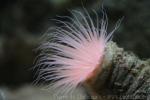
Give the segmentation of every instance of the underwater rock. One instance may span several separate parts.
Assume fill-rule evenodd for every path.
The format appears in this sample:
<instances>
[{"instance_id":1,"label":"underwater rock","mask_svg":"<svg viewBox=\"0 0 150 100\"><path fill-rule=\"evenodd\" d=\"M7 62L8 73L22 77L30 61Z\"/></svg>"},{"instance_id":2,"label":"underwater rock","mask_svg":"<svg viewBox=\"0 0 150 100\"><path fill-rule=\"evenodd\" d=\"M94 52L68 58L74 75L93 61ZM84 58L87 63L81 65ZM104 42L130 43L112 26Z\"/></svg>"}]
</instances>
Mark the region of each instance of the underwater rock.
<instances>
[{"instance_id":1,"label":"underwater rock","mask_svg":"<svg viewBox=\"0 0 150 100\"><path fill-rule=\"evenodd\" d=\"M107 100L121 100L119 99L127 100L132 99L149 100L150 98L150 60L141 60L136 56L133 53L124 51L123 49L118 47L114 42L110 42L107 47L106 50L105 60L104 60L102 72L98 75L97 79L93 85L94 91L99 94L100 97Z\"/></svg>"}]
</instances>

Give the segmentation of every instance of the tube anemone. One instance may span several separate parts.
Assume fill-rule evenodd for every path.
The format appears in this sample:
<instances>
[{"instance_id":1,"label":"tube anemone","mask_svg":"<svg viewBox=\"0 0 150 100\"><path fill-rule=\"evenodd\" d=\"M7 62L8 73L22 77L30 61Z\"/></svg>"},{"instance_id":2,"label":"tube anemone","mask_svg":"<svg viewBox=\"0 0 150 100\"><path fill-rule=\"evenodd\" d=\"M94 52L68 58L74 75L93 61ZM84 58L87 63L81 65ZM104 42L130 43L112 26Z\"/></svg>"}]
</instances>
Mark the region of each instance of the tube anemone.
<instances>
[{"instance_id":1,"label":"tube anemone","mask_svg":"<svg viewBox=\"0 0 150 100\"><path fill-rule=\"evenodd\" d=\"M96 20L95 22L87 11L83 13L79 11L72 11L73 18L67 16L63 17L66 18L70 20L70 22L61 20L55 19L55 21L60 23L63 24L60 28L60 25L50 29L50 32L46 35L45 40L39 47L38 49L40 52L39 56L37 58L35 68L37 68L37 72L36 75L38 75L37 78L36 82L43 80L47 82L50 82L50 88L56 89L59 93L64 94L73 91L80 85L78 84L87 83L91 83L99 72L101 72L101 64L103 63L103 59L105 54L105 49L107 45L107 43L111 40L113 33L117 28L116 26L112 32L108 33L107 32L107 17L105 13L103 13L103 18L99 20L98 15L95 11L92 12L96 15Z\"/></svg>"}]
</instances>

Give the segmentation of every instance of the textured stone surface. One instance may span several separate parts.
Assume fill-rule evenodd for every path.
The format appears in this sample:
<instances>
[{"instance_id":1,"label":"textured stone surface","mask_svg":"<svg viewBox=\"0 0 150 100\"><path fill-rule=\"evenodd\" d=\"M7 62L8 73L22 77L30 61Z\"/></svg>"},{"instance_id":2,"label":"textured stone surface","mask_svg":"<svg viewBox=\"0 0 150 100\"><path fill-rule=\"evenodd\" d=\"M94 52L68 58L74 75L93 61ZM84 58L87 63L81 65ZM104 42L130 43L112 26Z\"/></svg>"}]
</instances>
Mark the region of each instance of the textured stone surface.
<instances>
[{"instance_id":1,"label":"textured stone surface","mask_svg":"<svg viewBox=\"0 0 150 100\"><path fill-rule=\"evenodd\" d=\"M86 96L83 90L81 89L77 89L72 95L70 92L70 94L66 96L67 95L63 96L56 96L55 94L55 90L42 90L42 87L34 87L29 85L27 86L23 86L15 90L10 90L6 88L2 87L4 88L0 88L0 100L85 100Z\"/></svg>"},{"instance_id":2,"label":"textured stone surface","mask_svg":"<svg viewBox=\"0 0 150 100\"><path fill-rule=\"evenodd\" d=\"M141 60L136 56L133 53L125 51L121 48L117 47L116 43L110 42L106 50L105 60L103 64L103 71L100 73L94 86L93 86L97 92L101 96L103 96L109 100L113 99L114 98L128 100L129 98L132 99L149 100L150 98L150 64L149 60ZM109 95L112 98L108 99Z\"/></svg>"}]
</instances>

